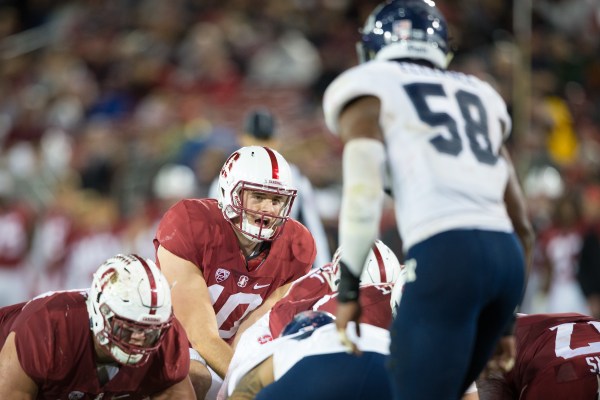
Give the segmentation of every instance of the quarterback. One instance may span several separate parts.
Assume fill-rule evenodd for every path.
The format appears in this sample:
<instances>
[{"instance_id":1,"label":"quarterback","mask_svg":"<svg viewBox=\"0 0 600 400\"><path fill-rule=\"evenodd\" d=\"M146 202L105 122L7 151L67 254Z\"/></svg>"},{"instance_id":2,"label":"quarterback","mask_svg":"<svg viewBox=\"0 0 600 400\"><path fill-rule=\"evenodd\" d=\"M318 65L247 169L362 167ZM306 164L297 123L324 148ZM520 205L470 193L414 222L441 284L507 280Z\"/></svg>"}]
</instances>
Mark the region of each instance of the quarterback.
<instances>
[{"instance_id":1,"label":"quarterback","mask_svg":"<svg viewBox=\"0 0 600 400\"><path fill-rule=\"evenodd\" d=\"M190 374L198 399L215 398L233 354L231 344L242 321L249 326L272 307L287 291L293 281L304 275L310 270L316 255L314 239L304 226L289 217L296 193L288 163L278 152L267 147L247 146L235 151L224 164L220 173L218 187L218 199L183 199L167 211L160 222L154 241L159 265L173 286L172 292L174 312L181 321L191 342L191 360Z\"/></svg>"}]
</instances>

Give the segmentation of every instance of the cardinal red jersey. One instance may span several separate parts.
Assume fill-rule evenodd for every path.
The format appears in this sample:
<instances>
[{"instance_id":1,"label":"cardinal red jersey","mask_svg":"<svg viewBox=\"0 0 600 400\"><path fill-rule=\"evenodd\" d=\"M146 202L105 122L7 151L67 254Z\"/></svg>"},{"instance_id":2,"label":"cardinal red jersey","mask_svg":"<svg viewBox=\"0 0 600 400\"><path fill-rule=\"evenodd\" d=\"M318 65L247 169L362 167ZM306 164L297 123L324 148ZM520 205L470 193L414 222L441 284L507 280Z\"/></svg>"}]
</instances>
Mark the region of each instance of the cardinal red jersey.
<instances>
[{"instance_id":1,"label":"cardinal red jersey","mask_svg":"<svg viewBox=\"0 0 600 400\"><path fill-rule=\"evenodd\" d=\"M390 302L393 284L389 283L381 283L361 286L359 299L362 309L362 313L360 318L360 322L386 329L389 329L392 319L392 314ZM270 314L269 325L273 339L278 337L283 329L293 318L297 313L311 309L314 310L326 311L334 315L336 314L337 304L337 293L324 295L326 296L288 302L281 300L273 307Z\"/></svg>"},{"instance_id":2,"label":"cardinal red jersey","mask_svg":"<svg viewBox=\"0 0 600 400\"><path fill-rule=\"evenodd\" d=\"M337 268L331 264L327 264L319 268L311 270L310 272L293 282L290 288L284 297L279 301L295 301L314 298L319 298L336 291L339 278L336 273Z\"/></svg>"},{"instance_id":3,"label":"cardinal red jersey","mask_svg":"<svg viewBox=\"0 0 600 400\"><path fill-rule=\"evenodd\" d=\"M521 316L517 319L515 334L517 349L517 357L514 368L505 378L515 397L521 399L596 399L600 390L600 322L591 317L572 313L563 314L540 314Z\"/></svg>"},{"instance_id":4,"label":"cardinal red jersey","mask_svg":"<svg viewBox=\"0 0 600 400\"><path fill-rule=\"evenodd\" d=\"M187 199L177 203L164 215L158 228L154 243L157 250L159 245L172 253L195 264L202 272L209 291L221 338L231 341L237 331L240 321L251 311L255 309L278 288L299 278L309 271L316 255L315 241L305 226L290 218L285 225L281 236L267 246L259 256L247 262L231 224L226 220L214 199Z\"/></svg>"},{"instance_id":5,"label":"cardinal red jersey","mask_svg":"<svg viewBox=\"0 0 600 400\"><path fill-rule=\"evenodd\" d=\"M162 391L187 377L189 370L189 342L181 325L175 319L171 328L167 331L159 349L151 354L147 362L139 367L121 366L114 378L101 387L97 377L95 353L85 300L87 293L79 291L63 291L41 296L29 302L11 306L0 309L0 343L3 344L10 332L15 332L15 343L19 360L24 371L38 386L38 399L56 400L87 399L100 399L107 400L115 398L142 399Z\"/></svg>"}]
</instances>

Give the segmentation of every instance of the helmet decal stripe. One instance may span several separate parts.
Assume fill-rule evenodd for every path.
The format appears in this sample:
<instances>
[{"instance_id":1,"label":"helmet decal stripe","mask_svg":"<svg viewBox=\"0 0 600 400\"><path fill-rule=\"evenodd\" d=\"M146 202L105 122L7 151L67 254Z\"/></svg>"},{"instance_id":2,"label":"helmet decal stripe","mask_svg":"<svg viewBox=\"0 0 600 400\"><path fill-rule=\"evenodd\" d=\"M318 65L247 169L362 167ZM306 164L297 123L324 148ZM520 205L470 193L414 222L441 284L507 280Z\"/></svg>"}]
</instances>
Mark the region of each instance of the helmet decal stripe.
<instances>
[{"instance_id":1,"label":"helmet decal stripe","mask_svg":"<svg viewBox=\"0 0 600 400\"><path fill-rule=\"evenodd\" d=\"M277 159L275 154L271 149L267 147L263 147L267 152L269 156L271 161L272 171L272 178L275 179L279 179L279 167Z\"/></svg>"},{"instance_id":2,"label":"helmet decal stripe","mask_svg":"<svg viewBox=\"0 0 600 400\"><path fill-rule=\"evenodd\" d=\"M103 291L106 285L109 281L111 279L108 279L112 274L116 272L117 271L113 268L110 268L104 272L101 276L99 280L101 286L100 287L100 291Z\"/></svg>"},{"instance_id":3,"label":"helmet decal stripe","mask_svg":"<svg viewBox=\"0 0 600 400\"><path fill-rule=\"evenodd\" d=\"M378 266L380 274L380 281L383 282L387 282L387 279L385 265L382 255L379 249L376 244L373 244L373 248L372 249L374 254L377 261Z\"/></svg>"},{"instance_id":4,"label":"helmet decal stripe","mask_svg":"<svg viewBox=\"0 0 600 400\"><path fill-rule=\"evenodd\" d=\"M142 264L147 275L149 280L151 297L151 302L149 314L153 315L156 313L158 301L158 292L156 282L154 275L147 262L142 258L136 255L133 256Z\"/></svg>"}]
</instances>

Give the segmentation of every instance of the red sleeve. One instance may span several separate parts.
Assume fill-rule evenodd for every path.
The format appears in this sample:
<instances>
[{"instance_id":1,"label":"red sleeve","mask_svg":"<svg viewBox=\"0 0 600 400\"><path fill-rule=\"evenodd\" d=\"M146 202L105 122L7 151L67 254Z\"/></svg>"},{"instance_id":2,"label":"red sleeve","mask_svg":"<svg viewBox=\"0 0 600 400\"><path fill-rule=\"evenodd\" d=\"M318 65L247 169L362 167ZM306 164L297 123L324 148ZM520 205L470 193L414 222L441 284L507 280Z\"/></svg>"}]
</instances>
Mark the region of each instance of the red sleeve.
<instances>
[{"instance_id":1,"label":"red sleeve","mask_svg":"<svg viewBox=\"0 0 600 400\"><path fill-rule=\"evenodd\" d=\"M50 315L44 307L38 307L38 302L33 301L23 308L21 312L12 324L11 331L15 331L15 344L20 363L25 373L34 381L39 385L49 379L49 374L56 368L53 364L53 350L54 338L52 324Z\"/></svg>"},{"instance_id":2,"label":"red sleeve","mask_svg":"<svg viewBox=\"0 0 600 400\"><path fill-rule=\"evenodd\" d=\"M316 257L316 245L312 235L305 226L294 220L292 220L296 229L293 236L294 240L292 242L292 251L295 258L298 262L304 265L304 269L299 269L294 277L291 281L296 280L310 271Z\"/></svg>"},{"instance_id":3,"label":"red sleeve","mask_svg":"<svg viewBox=\"0 0 600 400\"><path fill-rule=\"evenodd\" d=\"M294 301L317 297L322 297L333 292L332 287L335 283L336 277L334 271L329 264L318 269L311 271L295 281L294 282L285 298L286 301Z\"/></svg>"},{"instance_id":4,"label":"red sleeve","mask_svg":"<svg viewBox=\"0 0 600 400\"><path fill-rule=\"evenodd\" d=\"M23 306L27 303L24 302L0 308L0 350L5 342L8 336L12 330L12 326L15 320L20 314Z\"/></svg>"},{"instance_id":5,"label":"red sleeve","mask_svg":"<svg viewBox=\"0 0 600 400\"><path fill-rule=\"evenodd\" d=\"M316 256L316 247L314 239L306 227L291 218L286 224L284 232L281 237L275 240L272 248L270 257L278 260L278 264L283 268L279 268L281 274L285 275L286 278L284 283L290 283L302 277L310 271Z\"/></svg>"},{"instance_id":6,"label":"red sleeve","mask_svg":"<svg viewBox=\"0 0 600 400\"><path fill-rule=\"evenodd\" d=\"M174 318L173 324L167 333L161 344L159 357L156 363L160 369L160 374L166 386L164 388L169 387L181 381L188 375L190 364L189 352L190 344L185 332L179 321Z\"/></svg>"}]
</instances>

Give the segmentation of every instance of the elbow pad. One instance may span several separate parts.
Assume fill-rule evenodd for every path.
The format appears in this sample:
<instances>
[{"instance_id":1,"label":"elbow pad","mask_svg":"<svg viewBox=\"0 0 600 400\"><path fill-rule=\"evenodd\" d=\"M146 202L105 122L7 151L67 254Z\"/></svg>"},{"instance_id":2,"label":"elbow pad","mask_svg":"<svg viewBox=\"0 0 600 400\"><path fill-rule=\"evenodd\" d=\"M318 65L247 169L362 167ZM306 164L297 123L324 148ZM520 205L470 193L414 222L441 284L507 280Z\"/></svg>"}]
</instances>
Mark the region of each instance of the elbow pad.
<instances>
[{"instance_id":1,"label":"elbow pad","mask_svg":"<svg viewBox=\"0 0 600 400\"><path fill-rule=\"evenodd\" d=\"M378 236L384 196L384 170L386 158L384 144L379 140L367 138L352 139L345 145L343 153L343 192L339 226L339 235L342 252L341 259L355 277L360 277L366 259L371 246Z\"/></svg>"}]
</instances>

